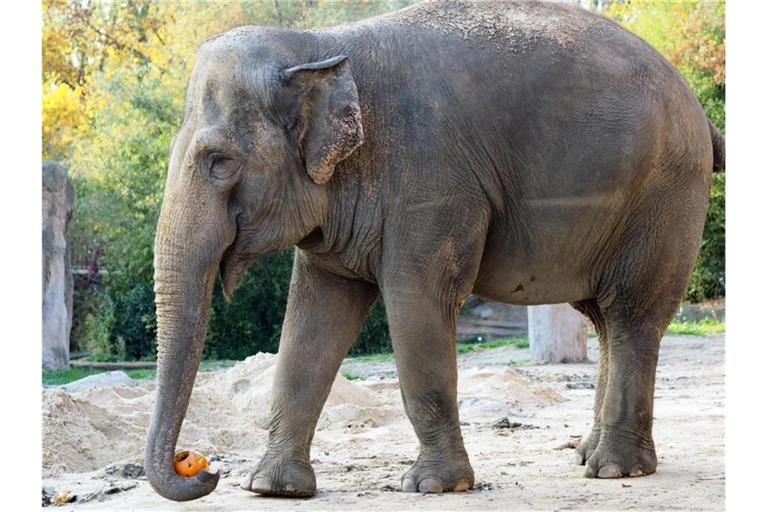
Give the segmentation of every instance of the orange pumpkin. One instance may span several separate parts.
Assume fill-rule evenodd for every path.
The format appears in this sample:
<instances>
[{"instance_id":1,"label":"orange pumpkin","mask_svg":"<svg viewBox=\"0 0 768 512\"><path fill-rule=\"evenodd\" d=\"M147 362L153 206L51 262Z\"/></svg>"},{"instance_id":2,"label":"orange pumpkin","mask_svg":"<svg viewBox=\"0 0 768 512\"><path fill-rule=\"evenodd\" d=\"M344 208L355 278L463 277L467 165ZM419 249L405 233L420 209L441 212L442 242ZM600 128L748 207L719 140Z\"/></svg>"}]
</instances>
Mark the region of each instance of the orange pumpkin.
<instances>
[{"instance_id":1,"label":"orange pumpkin","mask_svg":"<svg viewBox=\"0 0 768 512\"><path fill-rule=\"evenodd\" d=\"M178 474L187 477L193 477L202 470L207 470L209 466L207 459L200 453L188 450L181 450L175 454L175 469Z\"/></svg>"}]
</instances>

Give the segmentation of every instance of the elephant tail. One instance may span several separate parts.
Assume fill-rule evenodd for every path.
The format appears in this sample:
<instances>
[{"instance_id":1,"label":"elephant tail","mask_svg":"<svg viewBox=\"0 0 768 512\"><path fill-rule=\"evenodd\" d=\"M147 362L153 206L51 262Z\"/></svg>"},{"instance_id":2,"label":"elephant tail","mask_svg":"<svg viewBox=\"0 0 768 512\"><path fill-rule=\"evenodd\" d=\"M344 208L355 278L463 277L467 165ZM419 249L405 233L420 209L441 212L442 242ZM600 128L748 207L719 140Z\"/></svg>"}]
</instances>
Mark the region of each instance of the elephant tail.
<instances>
[{"instance_id":1,"label":"elephant tail","mask_svg":"<svg viewBox=\"0 0 768 512\"><path fill-rule=\"evenodd\" d=\"M708 119L709 127L713 150L713 172L723 171L725 168L725 140L714 125L711 120Z\"/></svg>"}]
</instances>

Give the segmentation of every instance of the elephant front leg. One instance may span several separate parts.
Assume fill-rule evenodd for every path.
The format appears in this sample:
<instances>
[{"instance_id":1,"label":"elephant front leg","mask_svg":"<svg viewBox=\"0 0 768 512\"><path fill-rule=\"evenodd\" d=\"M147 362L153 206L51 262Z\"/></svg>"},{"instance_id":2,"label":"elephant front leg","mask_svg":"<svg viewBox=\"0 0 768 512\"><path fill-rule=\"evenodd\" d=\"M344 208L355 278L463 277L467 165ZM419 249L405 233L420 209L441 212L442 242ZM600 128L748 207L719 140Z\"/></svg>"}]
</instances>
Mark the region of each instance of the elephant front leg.
<instances>
[{"instance_id":1,"label":"elephant front leg","mask_svg":"<svg viewBox=\"0 0 768 512\"><path fill-rule=\"evenodd\" d=\"M402 292L388 295L385 291L385 297L404 406L420 442L420 451L416 464L402 477L401 488L404 492L439 493L445 491L462 491L470 489L474 482L474 474L465 449L459 423L457 399L457 368L455 344L455 321L458 309L457 304L438 305L433 298Z\"/></svg>"},{"instance_id":2,"label":"elephant front leg","mask_svg":"<svg viewBox=\"0 0 768 512\"><path fill-rule=\"evenodd\" d=\"M377 288L367 283L344 279L326 272L312 265L302 251L297 249L285 318L282 331L275 378L267 450L257 467L241 481L241 488L266 496L307 497L314 495L316 488L315 476L309 461L310 447L316 425L341 363L356 338L373 302L378 294Z\"/></svg>"}]
</instances>

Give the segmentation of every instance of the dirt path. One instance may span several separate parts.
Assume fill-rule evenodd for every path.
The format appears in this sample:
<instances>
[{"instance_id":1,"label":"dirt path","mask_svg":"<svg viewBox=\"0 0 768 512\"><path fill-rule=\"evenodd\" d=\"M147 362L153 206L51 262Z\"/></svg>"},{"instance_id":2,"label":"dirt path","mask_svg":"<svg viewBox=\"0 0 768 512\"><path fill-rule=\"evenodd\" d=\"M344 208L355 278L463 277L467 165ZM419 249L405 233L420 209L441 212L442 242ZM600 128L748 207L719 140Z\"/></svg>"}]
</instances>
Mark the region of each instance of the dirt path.
<instances>
[{"instance_id":1,"label":"dirt path","mask_svg":"<svg viewBox=\"0 0 768 512\"><path fill-rule=\"evenodd\" d=\"M716 510L724 509L724 336L705 337L666 337L663 343L657 379L655 437L659 459L658 473L647 477L608 481L583 478L583 467L572 464L573 450L557 448L590 429L595 363L548 366L526 365L527 350L509 347L468 354L460 357L460 411L465 441L476 475L476 490L460 494L422 495L395 493L400 477L417 456L417 441L402 411L393 363L345 363L345 371L368 376L367 380L343 383L355 396L346 404L338 394L326 407L317 432L311 456L317 475L319 493L313 500L264 499L238 489L239 475L258 461L263 449L266 431L254 426L248 439L230 441L234 448L215 452L213 467L222 470L222 478L215 493L195 502L176 504L157 497L144 479L119 476L121 468L83 473L60 473L45 467L43 485L55 493L78 495L78 501L59 507L65 510L173 510L184 511L265 510L440 510L619 509ZM498 429L493 425L504 416L521 427ZM590 359L596 358L596 340L590 340ZM131 460L116 455L116 460Z\"/></svg>"}]
</instances>

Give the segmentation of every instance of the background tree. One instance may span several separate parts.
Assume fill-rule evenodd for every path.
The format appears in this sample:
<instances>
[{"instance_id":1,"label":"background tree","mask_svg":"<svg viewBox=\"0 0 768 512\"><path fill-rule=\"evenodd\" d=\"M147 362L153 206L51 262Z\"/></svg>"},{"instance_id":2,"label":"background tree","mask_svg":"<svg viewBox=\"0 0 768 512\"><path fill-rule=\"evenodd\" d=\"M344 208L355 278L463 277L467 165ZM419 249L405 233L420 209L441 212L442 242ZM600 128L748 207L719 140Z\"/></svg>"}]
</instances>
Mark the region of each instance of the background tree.
<instances>
[{"instance_id":1,"label":"background tree","mask_svg":"<svg viewBox=\"0 0 768 512\"><path fill-rule=\"evenodd\" d=\"M350 21L411 4L409 0L305 1L266 0L246 2L157 2L139 1L97 2L86 0L44 0L43 62L44 156L68 163L79 195L70 232L76 261L94 260L94 254L102 254L97 263L106 272L102 286L77 291L73 334L74 348L87 348L98 358L154 358L155 323L152 258L154 229L162 198L170 142L181 121L185 89L197 47L210 36L242 24L279 25L304 28ZM247 273L232 302L225 302L218 288L213 301L206 357L241 358L260 350L276 351L292 264L292 250L258 260ZM377 351L387 348L389 343L383 306L377 304L355 350Z\"/></svg>"},{"instance_id":2,"label":"background tree","mask_svg":"<svg viewBox=\"0 0 768 512\"><path fill-rule=\"evenodd\" d=\"M152 273L152 242L167 169L170 140L182 120L184 93L196 50L206 38L239 25L248 24L310 28L357 20L409 5L415 0L268 0L208 2L125 0L43 0L43 157L60 160L68 165L78 194L70 232L74 263L92 263L106 271L102 286L78 290L74 302L73 349L87 348L101 358L153 358L155 347L155 321ZM597 2L595 1L593 6L647 40L679 68L718 127L724 129L724 3ZM259 259L250 268L232 300L227 304L216 289L205 357L240 358L260 350L276 350L292 264L292 250ZM689 299L698 300L724 295L724 174L717 174L702 250L689 291ZM375 352L389 349L384 307L378 302L353 351Z\"/></svg>"}]
</instances>

